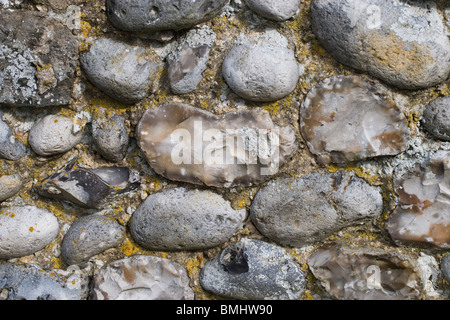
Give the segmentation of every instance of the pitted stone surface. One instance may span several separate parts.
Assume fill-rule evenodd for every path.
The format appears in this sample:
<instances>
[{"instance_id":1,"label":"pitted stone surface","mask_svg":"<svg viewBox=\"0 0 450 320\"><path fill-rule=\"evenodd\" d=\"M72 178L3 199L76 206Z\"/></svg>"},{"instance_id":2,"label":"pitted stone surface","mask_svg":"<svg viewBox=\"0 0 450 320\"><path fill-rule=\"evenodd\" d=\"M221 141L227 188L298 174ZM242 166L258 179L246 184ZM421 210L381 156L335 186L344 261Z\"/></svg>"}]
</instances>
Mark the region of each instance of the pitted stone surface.
<instances>
[{"instance_id":1,"label":"pitted stone surface","mask_svg":"<svg viewBox=\"0 0 450 320\"><path fill-rule=\"evenodd\" d=\"M251 205L250 216L257 229L265 236L283 245L300 246L322 240L344 227L379 217L383 210L383 200L379 189L368 184L363 180L345 171L324 174L314 173L300 178L285 178L272 181L258 192Z\"/></svg>"},{"instance_id":2,"label":"pitted stone surface","mask_svg":"<svg viewBox=\"0 0 450 320\"><path fill-rule=\"evenodd\" d=\"M153 250L201 250L221 245L230 239L238 229L242 227L247 215L245 210L233 210L231 204L220 196L210 191L190 190L182 188L177 188L163 191L149 196L141 206L134 212L129 225L130 231L135 241L145 248Z\"/></svg>"},{"instance_id":3,"label":"pitted stone surface","mask_svg":"<svg viewBox=\"0 0 450 320\"><path fill-rule=\"evenodd\" d=\"M305 275L300 267L284 249L275 245L258 240L244 239L239 242L228 246L218 254L215 258L207 262L201 273L200 278L202 287L206 290L228 298L237 299L245 299L258 300L262 299L275 300L294 300L299 298L304 292L306 282Z\"/></svg>"},{"instance_id":4,"label":"pitted stone surface","mask_svg":"<svg viewBox=\"0 0 450 320\"><path fill-rule=\"evenodd\" d=\"M447 79L450 72L450 41L446 34L443 19L433 2L404 1L396 0L372 0L368 1L348 0L313 0L311 4L311 17L312 29L322 45L335 59L344 64L367 73L388 83L403 89L418 89L433 86Z\"/></svg>"},{"instance_id":5,"label":"pitted stone surface","mask_svg":"<svg viewBox=\"0 0 450 320\"><path fill-rule=\"evenodd\" d=\"M185 0L107 0L106 3L108 17L112 24L118 28L123 30L141 33L152 33L158 31L187 29L213 18L221 13L230 0L195 0L191 1Z\"/></svg>"},{"instance_id":6,"label":"pitted stone surface","mask_svg":"<svg viewBox=\"0 0 450 320\"><path fill-rule=\"evenodd\" d=\"M92 298L96 300L192 300L194 296L192 289L189 286L189 278L185 269L180 265L168 259L152 256L136 255L128 258L111 262L96 273L94 277Z\"/></svg>"},{"instance_id":7,"label":"pitted stone surface","mask_svg":"<svg viewBox=\"0 0 450 320\"><path fill-rule=\"evenodd\" d=\"M22 11L3 10L0 14L0 104L16 106L57 106L69 104L74 83L76 68L78 64L78 47L76 39L72 34L70 30L56 20L48 18L42 13Z\"/></svg>"},{"instance_id":8,"label":"pitted stone surface","mask_svg":"<svg viewBox=\"0 0 450 320\"><path fill-rule=\"evenodd\" d=\"M114 218L96 215L79 217L71 226L65 235L61 247L61 252L62 260L68 265L81 265L85 263L92 257L108 249L117 247L122 243L124 235L124 229Z\"/></svg>"},{"instance_id":9,"label":"pitted stone surface","mask_svg":"<svg viewBox=\"0 0 450 320\"><path fill-rule=\"evenodd\" d=\"M367 159L373 157L399 154L407 149L410 133L406 118L392 100L387 97L384 91L380 89L373 83L367 81L362 78L353 76L335 76L325 80L310 91L303 102L300 111L300 130L311 152L316 155L319 162L323 164L336 163L340 164Z\"/></svg>"},{"instance_id":10,"label":"pitted stone surface","mask_svg":"<svg viewBox=\"0 0 450 320\"><path fill-rule=\"evenodd\" d=\"M444 96L436 99L429 103L425 108L423 114L423 118L422 122L426 130L434 137L441 140L450 141L450 96Z\"/></svg>"}]
</instances>

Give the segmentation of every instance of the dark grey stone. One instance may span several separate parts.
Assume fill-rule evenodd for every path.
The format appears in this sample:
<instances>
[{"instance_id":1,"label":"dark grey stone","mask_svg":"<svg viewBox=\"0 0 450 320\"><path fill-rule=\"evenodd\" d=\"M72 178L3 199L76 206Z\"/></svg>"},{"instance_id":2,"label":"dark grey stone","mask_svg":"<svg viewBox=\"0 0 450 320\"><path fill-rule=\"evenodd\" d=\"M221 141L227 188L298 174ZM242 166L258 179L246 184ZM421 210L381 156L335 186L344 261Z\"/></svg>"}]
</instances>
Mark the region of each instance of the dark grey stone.
<instances>
[{"instance_id":1,"label":"dark grey stone","mask_svg":"<svg viewBox=\"0 0 450 320\"><path fill-rule=\"evenodd\" d=\"M450 281L450 254L447 254L442 260L440 264L440 268L444 276L449 283Z\"/></svg>"},{"instance_id":2,"label":"dark grey stone","mask_svg":"<svg viewBox=\"0 0 450 320\"><path fill-rule=\"evenodd\" d=\"M133 238L137 243L147 249L160 250L185 250L204 249L214 247L224 243L232 237L243 224L247 216L246 211L232 209L231 204L219 195L209 191L190 190L183 188L177 188L163 191L149 196L133 214L129 224L130 231Z\"/></svg>"},{"instance_id":3,"label":"dark grey stone","mask_svg":"<svg viewBox=\"0 0 450 320\"><path fill-rule=\"evenodd\" d=\"M313 173L300 178L286 178L272 181L258 192L253 201L250 211L250 216L257 229L265 236L283 245L300 246L324 239L344 227L379 217L383 210L383 201L379 189L368 184L362 179L357 177L353 174L343 170L333 173Z\"/></svg>"},{"instance_id":4,"label":"dark grey stone","mask_svg":"<svg viewBox=\"0 0 450 320\"><path fill-rule=\"evenodd\" d=\"M89 261L90 258L108 249L120 246L124 237L124 228L115 219L108 217L96 215L79 217L71 226L64 237L61 247L61 252L62 260L68 265L81 265Z\"/></svg>"},{"instance_id":5,"label":"dark grey stone","mask_svg":"<svg viewBox=\"0 0 450 320\"><path fill-rule=\"evenodd\" d=\"M129 136L126 129L124 116L114 115L108 119L105 114L92 121L92 134L97 151L107 160L113 162L119 162L125 157L129 142Z\"/></svg>"},{"instance_id":6,"label":"dark grey stone","mask_svg":"<svg viewBox=\"0 0 450 320\"><path fill-rule=\"evenodd\" d=\"M80 61L87 78L90 82L112 98L124 103L131 104L135 103L142 99L149 93L152 84L155 78L162 67L162 63L159 58L153 51L144 47L131 45L111 39L101 39L94 42L89 51L81 56Z\"/></svg>"},{"instance_id":7,"label":"dark grey stone","mask_svg":"<svg viewBox=\"0 0 450 320\"><path fill-rule=\"evenodd\" d=\"M130 0L107 0L106 3L108 17L112 24L116 27L123 30L144 33L153 33L158 31L186 29L211 19L221 13L230 0Z\"/></svg>"},{"instance_id":8,"label":"dark grey stone","mask_svg":"<svg viewBox=\"0 0 450 320\"><path fill-rule=\"evenodd\" d=\"M14 161L20 159L26 155L26 148L24 144L23 144L14 137L11 129L0 117L0 157L5 159Z\"/></svg>"},{"instance_id":9,"label":"dark grey stone","mask_svg":"<svg viewBox=\"0 0 450 320\"><path fill-rule=\"evenodd\" d=\"M450 141L450 96L443 96L445 97L440 97L434 100L426 106L423 113L423 117L422 122L426 130L435 137L442 140Z\"/></svg>"},{"instance_id":10,"label":"dark grey stone","mask_svg":"<svg viewBox=\"0 0 450 320\"><path fill-rule=\"evenodd\" d=\"M304 292L306 283L305 275L298 264L287 254L283 248L258 240L244 239L239 242L230 245L223 250L214 258L206 263L200 274L200 282L202 287L206 290L215 294L229 298L238 299L251 299L258 300L262 299L275 300L292 300L300 298Z\"/></svg>"}]
</instances>

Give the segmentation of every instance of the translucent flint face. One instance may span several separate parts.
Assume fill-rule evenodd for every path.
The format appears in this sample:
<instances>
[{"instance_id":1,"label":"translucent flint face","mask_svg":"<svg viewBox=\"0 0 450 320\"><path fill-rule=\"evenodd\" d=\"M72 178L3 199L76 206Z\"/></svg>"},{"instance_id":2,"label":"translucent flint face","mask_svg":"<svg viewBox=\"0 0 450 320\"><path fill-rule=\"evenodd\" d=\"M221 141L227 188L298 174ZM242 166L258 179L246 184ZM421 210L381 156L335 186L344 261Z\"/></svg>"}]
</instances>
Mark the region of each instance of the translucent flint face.
<instances>
[{"instance_id":1,"label":"translucent flint face","mask_svg":"<svg viewBox=\"0 0 450 320\"><path fill-rule=\"evenodd\" d=\"M263 110L252 110L218 116L200 109L184 104L168 104L155 109L148 110L143 116L137 128L137 133L139 144L152 168L158 173L171 180L218 187L231 187L241 185L249 186L262 183L276 173L281 165L297 151L297 143L293 129L289 127L279 127L274 125L268 113Z\"/></svg>"},{"instance_id":2,"label":"translucent flint face","mask_svg":"<svg viewBox=\"0 0 450 320\"><path fill-rule=\"evenodd\" d=\"M339 299L352 300L396 300L417 299L420 295L423 286L417 266L411 257L392 251L388 251L372 247L357 247L353 248L351 244L343 245L328 244L321 247L312 254L308 261L308 265L314 275L321 283L328 293Z\"/></svg>"},{"instance_id":3,"label":"translucent flint face","mask_svg":"<svg viewBox=\"0 0 450 320\"><path fill-rule=\"evenodd\" d=\"M300 112L300 127L302 136L306 141L311 153L317 155L318 161L323 164L336 163L340 164L378 156L395 155L405 150L410 135L406 118L396 105L391 101L373 84L361 78L353 76L336 76L327 79L311 90L302 104Z\"/></svg>"},{"instance_id":4,"label":"translucent flint face","mask_svg":"<svg viewBox=\"0 0 450 320\"><path fill-rule=\"evenodd\" d=\"M395 190L398 196L398 205L391 215L387 224L387 228L392 238L396 241L403 244L419 246L429 246L447 249L450 248L450 175L449 167L450 157L450 152L444 151L440 151L432 155L429 160L424 163L417 163L415 167L410 171L403 173L397 173L394 181L395 185Z\"/></svg>"}]
</instances>

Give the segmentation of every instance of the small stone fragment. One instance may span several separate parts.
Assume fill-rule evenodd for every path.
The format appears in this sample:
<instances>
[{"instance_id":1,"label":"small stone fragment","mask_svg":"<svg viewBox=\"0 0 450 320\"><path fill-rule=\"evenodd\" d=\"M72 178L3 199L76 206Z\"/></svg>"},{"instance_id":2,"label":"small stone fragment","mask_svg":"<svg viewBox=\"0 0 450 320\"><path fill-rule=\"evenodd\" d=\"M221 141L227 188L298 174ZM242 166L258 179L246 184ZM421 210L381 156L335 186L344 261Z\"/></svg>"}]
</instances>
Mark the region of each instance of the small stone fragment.
<instances>
[{"instance_id":1,"label":"small stone fragment","mask_svg":"<svg viewBox=\"0 0 450 320\"><path fill-rule=\"evenodd\" d=\"M113 162L118 162L124 159L126 154L129 142L129 136L126 129L124 117L119 115L113 115L107 118L104 112L100 111L101 115L92 121L92 134L94 142L98 152L107 160Z\"/></svg>"},{"instance_id":2,"label":"small stone fragment","mask_svg":"<svg viewBox=\"0 0 450 320\"><path fill-rule=\"evenodd\" d=\"M440 268L445 278L449 283L450 281L450 254L447 254L442 260L440 264Z\"/></svg>"},{"instance_id":3,"label":"small stone fragment","mask_svg":"<svg viewBox=\"0 0 450 320\"><path fill-rule=\"evenodd\" d=\"M311 271L328 293L337 299L344 300L415 300L420 299L424 289L421 272L414 258L408 255L399 253L393 250L387 250L373 247L356 246L346 243L345 245L337 244L327 244L316 250L310 257L307 263Z\"/></svg>"},{"instance_id":4,"label":"small stone fragment","mask_svg":"<svg viewBox=\"0 0 450 320\"><path fill-rule=\"evenodd\" d=\"M78 64L78 45L76 39L72 34L69 29L56 20L47 17L42 13L27 11L21 11L3 10L0 14L0 104L15 106L57 106L69 104L74 83L76 68Z\"/></svg>"},{"instance_id":5,"label":"small stone fragment","mask_svg":"<svg viewBox=\"0 0 450 320\"><path fill-rule=\"evenodd\" d=\"M282 1L262 0L245 0L245 2L253 11L266 18L272 20L279 21L279 22L287 20L293 17L299 9L300 0L286 0Z\"/></svg>"},{"instance_id":6,"label":"small stone fragment","mask_svg":"<svg viewBox=\"0 0 450 320\"><path fill-rule=\"evenodd\" d=\"M11 129L0 117L0 157L12 161L20 159L26 155L26 147L19 141L14 137ZM0 115L1 117L1 112Z\"/></svg>"},{"instance_id":7,"label":"small stone fragment","mask_svg":"<svg viewBox=\"0 0 450 320\"><path fill-rule=\"evenodd\" d=\"M423 117L422 122L426 130L438 139L450 141L450 96L444 96L438 98L434 100L426 106L423 113Z\"/></svg>"},{"instance_id":8,"label":"small stone fragment","mask_svg":"<svg viewBox=\"0 0 450 320\"><path fill-rule=\"evenodd\" d=\"M421 246L448 249L450 248L450 209L449 205L450 191L449 187L450 183L450 152L446 151L438 151L422 162L418 162L410 169L399 166L394 173L394 189L398 197L398 203L396 208L391 214L386 226L393 240L400 244L416 246Z\"/></svg>"},{"instance_id":9,"label":"small stone fragment","mask_svg":"<svg viewBox=\"0 0 450 320\"><path fill-rule=\"evenodd\" d=\"M149 196L133 214L129 224L130 231L133 238L138 244L147 249L154 250L201 250L221 245L231 238L238 229L242 227L247 215L245 210L233 210L230 203L217 194L209 191L190 190L183 188L177 188L163 191Z\"/></svg>"},{"instance_id":10,"label":"small stone fragment","mask_svg":"<svg viewBox=\"0 0 450 320\"><path fill-rule=\"evenodd\" d=\"M0 259L6 260L20 257L32 254L42 249L52 242L58 234L59 230L59 226L57 218L50 212L46 210L31 206L13 206L0 209Z\"/></svg>"},{"instance_id":11,"label":"small stone fragment","mask_svg":"<svg viewBox=\"0 0 450 320\"><path fill-rule=\"evenodd\" d=\"M234 46L228 53L223 62L222 70L224 78L230 88L239 96L250 101L265 102L278 100L287 96L296 88L300 75L300 66L295 57L294 51L288 47L288 42L286 38L276 31L268 31L261 35L253 38L243 36L239 37Z\"/></svg>"},{"instance_id":12,"label":"small stone fragment","mask_svg":"<svg viewBox=\"0 0 450 320\"><path fill-rule=\"evenodd\" d=\"M111 199L116 195L121 194L136 189L140 183L139 172L125 167L103 167L92 169L82 168L77 165L77 159L73 159L64 167L54 174L35 184L36 191L42 196L50 198L68 201L85 208L92 208L99 209L108 204Z\"/></svg>"},{"instance_id":13,"label":"small stone fragment","mask_svg":"<svg viewBox=\"0 0 450 320\"><path fill-rule=\"evenodd\" d=\"M240 242L230 245L223 250L214 258L206 263L200 274L200 284L205 290L227 298L237 299L260 300L264 299L271 300L294 300L300 298L304 292L306 283L305 275L299 266L283 248L258 240L247 239L243 238Z\"/></svg>"},{"instance_id":14,"label":"small stone fragment","mask_svg":"<svg viewBox=\"0 0 450 320\"><path fill-rule=\"evenodd\" d=\"M145 112L137 128L137 134L139 145L151 167L159 174L169 179L173 180L218 187L231 187L241 185L250 186L262 183L278 172L279 167L289 159L297 150L297 141L293 129L289 127L279 127L274 125L269 115L265 110L255 109L217 116L212 113L183 104L175 103L161 106L157 109L150 109Z\"/></svg>"},{"instance_id":15,"label":"small stone fragment","mask_svg":"<svg viewBox=\"0 0 450 320\"><path fill-rule=\"evenodd\" d=\"M71 226L64 237L61 247L61 256L63 261L68 265L81 265L89 261L90 258L108 249L120 246L123 239L124 228L113 218L96 215L79 217Z\"/></svg>"},{"instance_id":16,"label":"small stone fragment","mask_svg":"<svg viewBox=\"0 0 450 320\"><path fill-rule=\"evenodd\" d=\"M36 122L31 129L29 133L29 137L28 141L33 151L42 156L51 156L60 154L69 151L79 143L80 143L83 136L83 130L80 130L73 119L60 115L47 115Z\"/></svg>"},{"instance_id":17,"label":"small stone fragment","mask_svg":"<svg viewBox=\"0 0 450 320\"><path fill-rule=\"evenodd\" d=\"M167 259L153 256L136 255L129 258L113 261L101 269L94 275L92 295L92 299L97 300L194 300L194 294L189 285L189 278L185 269L179 264Z\"/></svg>"},{"instance_id":18,"label":"small stone fragment","mask_svg":"<svg viewBox=\"0 0 450 320\"><path fill-rule=\"evenodd\" d=\"M80 60L84 71L89 81L112 98L124 103L131 104L135 103L142 99L149 93L152 83L162 68L162 63L154 51L143 47L130 45L110 39L98 39L91 47L89 51L81 56Z\"/></svg>"},{"instance_id":19,"label":"small stone fragment","mask_svg":"<svg viewBox=\"0 0 450 320\"><path fill-rule=\"evenodd\" d=\"M21 177L17 174L12 174L14 175L4 175L0 177L0 202L1 202L13 196L21 189L22 185L22 181Z\"/></svg>"},{"instance_id":20,"label":"small stone fragment","mask_svg":"<svg viewBox=\"0 0 450 320\"><path fill-rule=\"evenodd\" d=\"M325 80L310 91L302 104L300 111L300 131L307 143L310 152L317 156L318 161L323 164L335 163L340 164L381 156L395 155L407 150L410 134L407 121L404 115L394 103L373 83L367 81L362 78L353 76L335 76Z\"/></svg>"},{"instance_id":21,"label":"small stone fragment","mask_svg":"<svg viewBox=\"0 0 450 320\"><path fill-rule=\"evenodd\" d=\"M286 178L272 181L257 193L251 205L250 216L254 224L263 235L283 245L300 246L322 240L343 228L347 226L353 225L379 217L383 211L383 201L379 189L368 184L363 180L346 171L338 171L334 173L313 173L300 178Z\"/></svg>"},{"instance_id":22,"label":"small stone fragment","mask_svg":"<svg viewBox=\"0 0 450 320\"><path fill-rule=\"evenodd\" d=\"M159 31L189 29L200 23L210 20L221 13L230 0L145 0L106 0L107 15L110 21L114 26L120 29L140 33L154 33Z\"/></svg>"},{"instance_id":23,"label":"small stone fragment","mask_svg":"<svg viewBox=\"0 0 450 320\"><path fill-rule=\"evenodd\" d=\"M402 89L420 89L430 87L440 83L448 78L450 71L450 41L447 35L442 16L438 10L435 2L427 1L375 0L360 1L356 0L313 0L310 9L312 29L322 46L337 60L343 64L367 73L390 84Z\"/></svg>"},{"instance_id":24,"label":"small stone fragment","mask_svg":"<svg viewBox=\"0 0 450 320\"><path fill-rule=\"evenodd\" d=\"M185 94L194 91L202 79L202 74L206 69L206 64L209 58L209 53L216 37L213 31L209 27L205 26L204 27L190 30L180 43L175 52L168 57L168 77L172 93L177 94Z\"/></svg>"},{"instance_id":25,"label":"small stone fragment","mask_svg":"<svg viewBox=\"0 0 450 320\"><path fill-rule=\"evenodd\" d=\"M6 289L7 293L6 300L83 300L87 299L89 290L89 279L78 270L44 269L34 265L17 265L10 263L0 264L0 292Z\"/></svg>"}]
</instances>

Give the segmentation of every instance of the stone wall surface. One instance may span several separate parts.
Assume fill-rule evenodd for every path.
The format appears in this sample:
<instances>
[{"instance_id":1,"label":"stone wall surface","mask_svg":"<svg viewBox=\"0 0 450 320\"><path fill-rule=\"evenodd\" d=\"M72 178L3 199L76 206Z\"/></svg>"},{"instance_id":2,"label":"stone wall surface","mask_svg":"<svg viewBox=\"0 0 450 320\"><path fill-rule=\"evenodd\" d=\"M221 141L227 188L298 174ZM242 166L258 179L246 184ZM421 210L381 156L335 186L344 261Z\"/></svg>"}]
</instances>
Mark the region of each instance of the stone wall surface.
<instances>
[{"instance_id":1,"label":"stone wall surface","mask_svg":"<svg viewBox=\"0 0 450 320\"><path fill-rule=\"evenodd\" d=\"M375 299L439 300L450 299L450 177L448 173L450 157L450 98L450 5L448 1L314 0L273 1L257 0L0 0L0 300L175 299L193 300L244 299L320 300Z\"/></svg>"}]
</instances>

